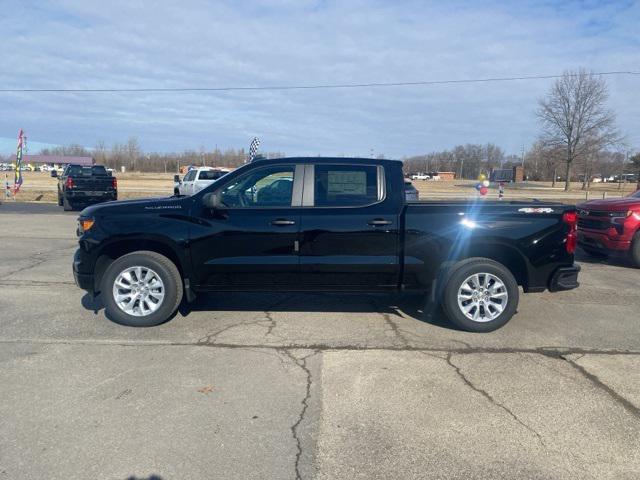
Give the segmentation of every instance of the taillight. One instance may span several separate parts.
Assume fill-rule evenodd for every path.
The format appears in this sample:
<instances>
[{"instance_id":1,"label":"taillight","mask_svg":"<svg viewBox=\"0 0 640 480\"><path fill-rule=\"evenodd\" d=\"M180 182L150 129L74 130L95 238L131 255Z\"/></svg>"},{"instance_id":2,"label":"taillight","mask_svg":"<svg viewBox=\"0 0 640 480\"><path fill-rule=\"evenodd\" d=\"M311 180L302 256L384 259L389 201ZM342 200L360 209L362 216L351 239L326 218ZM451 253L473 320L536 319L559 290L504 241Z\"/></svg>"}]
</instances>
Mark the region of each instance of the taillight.
<instances>
[{"instance_id":1,"label":"taillight","mask_svg":"<svg viewBox=\"0 0 640 480\"><path fill-rule=\"evenodd\" d=\"M65 182L65 187L68 188L74 188L75 186L73 179L71 177L67 177L66 181Z\"/></svg>"},{"instance_id":2,"label":"taillight","mask_svg":"<svg viewBox=\"0 0 640 480\"><path fill-rule=\"evenodd\" d=\"M577 247L577 224L578 216L576 211L564 212L562 219L564 223L568 225L569 229L566 238L566 251L571 254L573 254Z\"/></svg>"},{"instance_id":3,"label":"taillight","mask_svg":"<svg viewBox=\"0 0 640 480\"><path fill-rule=\"evenodd\" d=\"M114 190L117 189L117 179L116 177L112 177L112 187Z\"/></svg>"}]
</instances>

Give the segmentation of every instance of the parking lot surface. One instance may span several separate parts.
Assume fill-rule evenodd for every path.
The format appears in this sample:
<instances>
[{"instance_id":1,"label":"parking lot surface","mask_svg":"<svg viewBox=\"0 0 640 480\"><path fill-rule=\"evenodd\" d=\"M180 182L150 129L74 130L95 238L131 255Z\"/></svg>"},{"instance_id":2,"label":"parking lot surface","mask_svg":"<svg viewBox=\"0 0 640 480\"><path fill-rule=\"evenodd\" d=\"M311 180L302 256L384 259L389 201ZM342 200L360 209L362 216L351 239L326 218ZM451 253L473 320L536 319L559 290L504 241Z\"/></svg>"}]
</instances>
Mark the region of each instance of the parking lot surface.
<instances>
[{"instance_id":1,"label":"parking lot surface","mask_svg":"<svg viewBox=\"0 0 640 480\"><path fill-rule=\"evenodd\" d=\"M640 477L640 271L621 260L595 261L581 256L581 288L570 292L522 295L518 314L507 326L491 334L472 334L454 330L420 298L391 295L281 294L214 294L202 296L163 326L140 329L118 326L104 317L101 304L74 286L71 270L77 213L63 213L56 205L0 204L0 446L0 479L29 478L67 479L188 478L286 479L303 478L449 478L631 479Z\"/></svg>"}]
</instances>

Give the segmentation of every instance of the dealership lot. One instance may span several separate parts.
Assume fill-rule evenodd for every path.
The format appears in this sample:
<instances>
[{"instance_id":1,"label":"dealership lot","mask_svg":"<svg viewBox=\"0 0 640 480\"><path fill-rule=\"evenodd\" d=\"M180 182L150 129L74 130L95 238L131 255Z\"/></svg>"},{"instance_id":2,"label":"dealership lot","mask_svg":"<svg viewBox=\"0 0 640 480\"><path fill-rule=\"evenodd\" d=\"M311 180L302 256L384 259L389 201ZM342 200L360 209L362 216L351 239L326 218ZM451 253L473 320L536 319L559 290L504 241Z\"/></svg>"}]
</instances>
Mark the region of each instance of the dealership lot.
<instances>
[{"instance_id":1,"label":"dealership lot","mask_svg":"<svg viewBox=\"0 0 640 480\"><path fill-rule=\"evenodd\" d=\"M381 295L215 294L201 297L164 326L136 330L114 324L104 317L100 300L90 298L72 284L71 259L75 247L75 217L52 205L0 204L0 431L0 478L147 478L154 474L165 480L181 478L636 478L640 472L640 272L622 261L598 262L582 257L581 288L570 292L523 295L518 315L503 329L483 336L453 330L419 298Z\"/></svg>"}]
</instances>

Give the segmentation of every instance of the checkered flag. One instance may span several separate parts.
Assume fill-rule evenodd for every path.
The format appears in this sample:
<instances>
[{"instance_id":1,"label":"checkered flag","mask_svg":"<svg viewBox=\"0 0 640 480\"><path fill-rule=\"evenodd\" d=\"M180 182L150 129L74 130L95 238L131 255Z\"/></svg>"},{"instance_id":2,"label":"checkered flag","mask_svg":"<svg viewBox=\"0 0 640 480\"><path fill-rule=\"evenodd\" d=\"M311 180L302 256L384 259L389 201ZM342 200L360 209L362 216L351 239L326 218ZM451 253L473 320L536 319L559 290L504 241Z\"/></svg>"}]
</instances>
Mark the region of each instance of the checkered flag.
<instances>
[{"instance_id":1,"label":"checkered flag","mask_svg":"<svg viewBox=\"0 0 640 480\"><path fill-rule=\"evenodd\" d=\"M260 140L256 137L254 137L250 145L249 152L249 162L253 161L257 154L258 148L260 144Z\"/></svg>"}]
</instances>

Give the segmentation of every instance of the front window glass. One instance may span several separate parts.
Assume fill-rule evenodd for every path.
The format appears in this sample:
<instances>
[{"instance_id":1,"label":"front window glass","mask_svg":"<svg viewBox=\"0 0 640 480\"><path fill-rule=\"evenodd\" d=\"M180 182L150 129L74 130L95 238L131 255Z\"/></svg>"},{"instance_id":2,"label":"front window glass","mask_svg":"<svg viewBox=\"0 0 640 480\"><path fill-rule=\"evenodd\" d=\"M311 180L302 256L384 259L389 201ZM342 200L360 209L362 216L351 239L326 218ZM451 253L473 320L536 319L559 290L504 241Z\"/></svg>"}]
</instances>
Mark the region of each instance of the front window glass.
<instances>
[{"instance_id":1,"label":"front window glass","mask_svg":"<svg viewBox=\"0 0 640 480\"><path fill-rule=\"evenodd\" d=\"M255 170L239 177L223 188L221 199L224 205L232 208L255 207L291 207L294 173L294 166L274 166Z\"/></svg>"},{"instance_id":2,"label":"front window glass","mask_svg":"<svg viewBox=\"0 0 640 480\"><path fill-rule=\"evenodd\" d=\"M374 203L378 200L377 171L376 166L342 165L315 165L315 175L314 202L315 206L362 206Z\"/></svg>"}]
</instances>

